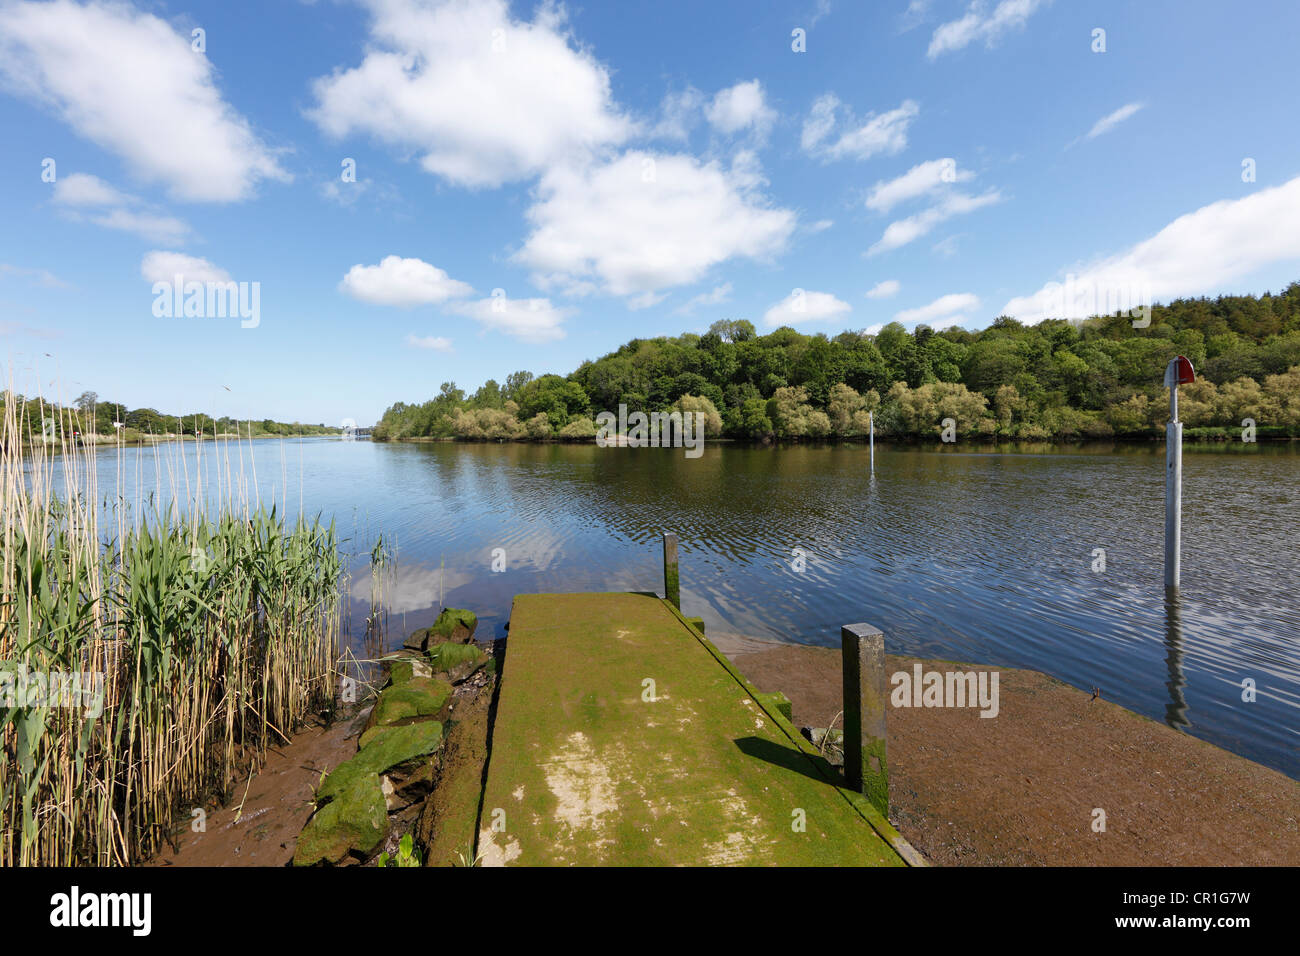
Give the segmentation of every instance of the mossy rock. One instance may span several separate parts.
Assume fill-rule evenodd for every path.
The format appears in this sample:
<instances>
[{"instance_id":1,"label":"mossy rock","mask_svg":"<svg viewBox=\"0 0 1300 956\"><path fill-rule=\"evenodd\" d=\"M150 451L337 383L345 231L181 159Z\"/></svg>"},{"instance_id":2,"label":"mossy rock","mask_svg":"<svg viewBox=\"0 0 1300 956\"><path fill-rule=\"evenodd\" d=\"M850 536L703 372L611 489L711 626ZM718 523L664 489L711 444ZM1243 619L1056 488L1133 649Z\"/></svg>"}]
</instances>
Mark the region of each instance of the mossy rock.
<instances>
[{"instance_id":1,"label":"mossy rock","mask_svg":"<svg viewBox=\"0 0 1300 956\"><path fill-rule=\"evenodd\" d=\"M413 758L433 753L441 746L443 739L443 725L437 721L427 720L404 725L375 727L363 733L360 739L360 750L351 762L357 761L376 772L382 772Z\"/></svg>"},{"instance_id":2,"label":"mossy rock","mask_svg":"<svg viewBox=\"0 0 1300 956\"><path fill-rule=\"evenodd\" d=\"M782 714L787 721L793 721L793 715L792 702L780 691L768 693L761 693L757 695L760 703L766 708L773 709Z\"/></svg>"},{"instance_id":3,"label":"mossy rock","mask_svg":"<svg viewBox=\"0 0 1300 956\"><path fill-rule=\"evenodd\" d=\"M415 631L404 643L404 647L415 650L423 650L444 642L467 643L472 640L477 624L477 617L475 613L464 609L444 608L435 622L430 627Z\"/></svg>"},{"instance_id":4,"label":"mossy rock","mask_svg":"<svg viewBox=\"0 0 1300 956\"><path fill-rule=\"evenodd\" d=\"M382 844L388 833L388 815L385 797L378 773L358 774L326 804L318 809L305 826L298 839L293 860L295 866L307 866L321 863L338 864L351 855L367 858Z\"/></svg>"},{"instance_id":5,"label":"mossy rock","mask_svg":"<svg viewBox=\"0 0 1300 956\"><path fill-rule=\"evenodd\" d=\"M361 735L359 752L353 757L335 768L325 779L316 793L316 800L321 803L332 801L352 790L362 781L372 775L384 773L411 761L433 754L441 747L443 740L443 725L437 721L425 720L396 726L379 726L368 729Z\"/></svg>"},{"instance_id":6,"label":"mossy rock","mask_svg":"<svg viewBox=\"0 0 1300 956\"><path fill-rule=\"evenodd\" d=\"M454 680L460 680L489 660L488 654L477 645L445 642L430 647L428 651L429 665L436 672L450 672Z\"/></svg>"},{"instance_id":7,"label":"mossy rock","mask_svg":"<svg viewBox=\"0 0 1300 956\"><path fill-rule=\"evenodd\" d=\"M801 732L802 736L821 752L832 767L844 767L844 732L840 729L833 729L802 727Z\"/></svg>"},{"instance_id":8,"label":"mossy rock","mask_svg":"<svg viewBox=\"0 0 1300 956\"><path fill-rule=\"evenodd\" d=\"M350 791L369 776L377 773L361 763L354 757L339 765L325 777L315 794L317 804L325 804L336 799L341 795Z\"/></svg>"},{"instance_id":9,"label":"mossy rock","mask_svg":"<svg viewBox=\"0 0 1300 956\"><path fill-rule=\"evenodd\" d=\"M433 672L429 662L418 657L405 655L385 658L383 662L387 671L389 685L397 685L406 683L416 678L431 678Z\"/></svg>"},{"instance_id":10,"label":"mossy rock","mask_svg":"<svg viewBox=\"0 0 1300 956\"><path fill-rule=\"evenodd\" d=\"M420 717L432 717L440 711L451 694L451 686L446 681L422 677L413 677L406 682L392 685L381 692L364 729L368 730L373 727L391 725L404 720Z\"/></svg>"}]
</instances>

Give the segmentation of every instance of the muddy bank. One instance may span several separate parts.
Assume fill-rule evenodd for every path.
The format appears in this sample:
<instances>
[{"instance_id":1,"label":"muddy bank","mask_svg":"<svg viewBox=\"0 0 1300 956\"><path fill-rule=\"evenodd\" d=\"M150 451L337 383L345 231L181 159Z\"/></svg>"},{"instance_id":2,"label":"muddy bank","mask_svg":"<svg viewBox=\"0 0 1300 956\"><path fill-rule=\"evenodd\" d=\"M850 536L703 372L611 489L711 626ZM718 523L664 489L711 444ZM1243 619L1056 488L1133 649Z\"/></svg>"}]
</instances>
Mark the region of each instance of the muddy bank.
<instances>
[{"instance_id":1,"label":"muddy bank","mask_svg":"<svg viewBox=\"0 0 1300 956\"><path fill-rule=\"evenodd\" d=\"M1000 667L1000 713L995 719L982 719L975 708L890 708L888 712L891 819L909 841L939 865L1300 865L1300 782L1110 703L1037 672ZM840 654L836 649L767 643L721 636L710 638L761 691L783 691L792 702L795 726L825 727L842 709ZM915 659L889 655L887 671L911 670ZM1106 832L1093 831L1094 809L1105 810ZM949 665L922 662L925 669L953 669Z\"/></svg>"},{"instance_id":2,"label":"muddy bank","mask_svg":"<svg viewBox=\"0 0 1300 956\"><path fill-rule=\"evenodd\" d=\"M500 647L472 641L477 621L472 612L447 609L433 626L414 632L400 649L382 659L378 684L357 703L341 702L334 721L316 721L274 752L237 792L243 794L232 807L205 809L201 827L181 817L175 824L175 847L152 860L153 865L210 866L359 865L467 865L471 863Z\"/></svg>"},{"instance_id":3,"label":"muddy bank","mask_svg":"<svg viewBox=\"0 0 1300 956\"><path fill-rule=\"evenodd\" d=\"M300 732L291 736L289 743L269 750L263 766L237 785L236 804L225 808L204 807L205 820L179 818L173 828L174 845L143 865L158 866L284 866L292 859L298 836L313 811L313 793L325 774L355 754L358 736L369 714L369 706L352 709L329 724L317 719Z\"/></svg>"}]
</instances>

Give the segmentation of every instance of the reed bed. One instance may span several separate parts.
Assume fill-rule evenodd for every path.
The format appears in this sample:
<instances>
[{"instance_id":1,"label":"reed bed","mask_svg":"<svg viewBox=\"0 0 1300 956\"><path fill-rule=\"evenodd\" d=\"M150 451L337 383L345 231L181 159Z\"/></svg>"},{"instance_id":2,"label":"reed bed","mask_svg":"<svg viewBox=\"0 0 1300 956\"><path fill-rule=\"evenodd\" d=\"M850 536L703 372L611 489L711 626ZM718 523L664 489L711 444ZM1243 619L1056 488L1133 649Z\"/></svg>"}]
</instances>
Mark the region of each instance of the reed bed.
<instances>
[{"instance_id":1,"label":"reed bed","mask_svg":"<svg viewBox=\"0 0 1300 956\"><path fill-rule=\"evenodd\" d=\"M43 421L32 423L33 404L15 400L11 381L0 432L0 680L0 865L112 865L136 863L161 849L174 823L214 797L227 802L235 781L312 714L332 705L340 636L340 590L345 578L334 525L299 518L291 528L273 504L268 510L256 499L256 478L245 481L243 441L213 447L217 460L191 474L184 454L153 450L155 467L171 485L170 494L122 494L124 471L147 457L117 448L117 490L101 496L97 476L104 454L70 439L78 427L72 411L36 404ZM55 695L52 676L80 675L71 694ZM33 694L33 687L50 678L45 692Z\"/></svg>"}]
</instances>

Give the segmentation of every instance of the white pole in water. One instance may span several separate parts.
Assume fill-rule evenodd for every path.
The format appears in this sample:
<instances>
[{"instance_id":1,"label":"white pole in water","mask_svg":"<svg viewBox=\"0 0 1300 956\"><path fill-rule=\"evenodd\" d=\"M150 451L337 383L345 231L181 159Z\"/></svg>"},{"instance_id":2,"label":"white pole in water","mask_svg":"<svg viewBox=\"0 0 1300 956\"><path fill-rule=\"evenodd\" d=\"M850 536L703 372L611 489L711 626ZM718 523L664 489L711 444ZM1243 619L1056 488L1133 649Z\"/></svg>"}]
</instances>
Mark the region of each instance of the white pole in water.
<instances>
[{"instance_id":1,"label":"white pole in water","mask_svg":"<svg viewBox=\"0 0 1300 956\"><path fill-rule=\"evenodd\" d=\"M1165 375L1165 383L1170 389L1171 419L1166 426L1166 504L1165 527L1165 568L1164 581L1166 589L1180 588L1182 457L1182 424L1178 418L1178 384L1194 382L1194 371L1189 360L1182 356L1178 356L1169 362Z\"/></svg>"},{"instance_id":2,"label":"white pole in water","mask_svg":"<svg viewBox=\"0 0 1300 956\"><path fill-rule=\"evenodd\" d=\"M874 411L869 412L869 431L870 453L870 469L872 474L874 474Z\"/></svg>"}]
</instances>

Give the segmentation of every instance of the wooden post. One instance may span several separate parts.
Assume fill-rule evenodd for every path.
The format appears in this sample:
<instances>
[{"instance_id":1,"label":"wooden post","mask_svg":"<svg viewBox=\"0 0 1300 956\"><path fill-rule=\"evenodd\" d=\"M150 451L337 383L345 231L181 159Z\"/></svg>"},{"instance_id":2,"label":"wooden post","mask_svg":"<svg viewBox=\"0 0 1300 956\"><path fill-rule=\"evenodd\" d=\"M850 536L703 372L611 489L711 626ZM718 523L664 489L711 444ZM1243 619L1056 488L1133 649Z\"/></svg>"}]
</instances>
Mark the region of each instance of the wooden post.
<instances>
[{"instance_id":1,"label":"wooden post","mask_svg":"<svg viewBox=\"0 0 1300 956\"><path fill-rule=\"evenodd\" d=\"M849 788L865 795L887 820L889 805L886 723L887 684L883 632L869 624L859 623L841 627L844 712L844 747L845 773Z\"/></svg>"},{"instance_id":2,"label":"wooden post","mask_svg":"<svg viewBox=\"0 0 1300 956\"><path fill-rule=\"evenodd\" d=\"M680 594L678 560L678 547L677 536L672 533L663 533L663 540L665 598L680 610Z\"/></svg>"}]
</instances>

